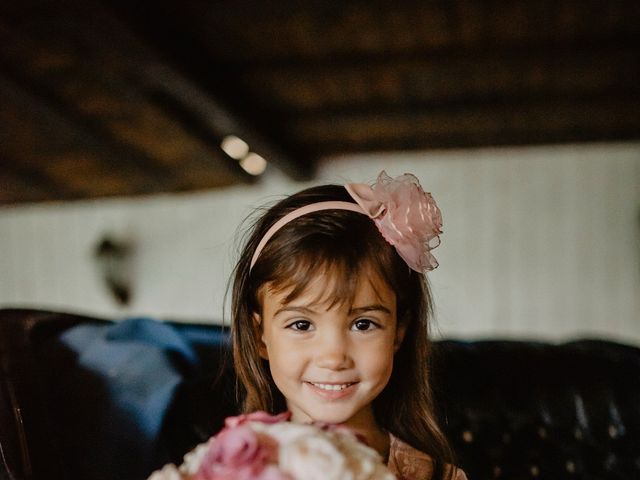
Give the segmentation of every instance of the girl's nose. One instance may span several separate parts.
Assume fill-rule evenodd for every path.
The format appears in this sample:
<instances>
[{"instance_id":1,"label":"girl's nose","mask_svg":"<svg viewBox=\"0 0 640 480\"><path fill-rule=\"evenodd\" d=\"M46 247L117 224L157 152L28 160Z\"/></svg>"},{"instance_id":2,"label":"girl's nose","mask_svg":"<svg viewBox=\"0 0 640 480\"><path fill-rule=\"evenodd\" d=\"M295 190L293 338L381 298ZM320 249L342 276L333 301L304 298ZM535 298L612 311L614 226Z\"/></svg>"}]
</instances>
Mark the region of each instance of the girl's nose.
<instances>
[{"instance_id":1,"label":"girl's nose","mask_svg":"<svg viewBox=\"0 0 640 480\"><path fill-rule=\"evenodd\" d=\"M353 367L353 361L349 351L349 347L348 340L341 335L327 335L315 345L315 359L317 367L333 370L341 370Z\"/></svg>"}]
</instances>

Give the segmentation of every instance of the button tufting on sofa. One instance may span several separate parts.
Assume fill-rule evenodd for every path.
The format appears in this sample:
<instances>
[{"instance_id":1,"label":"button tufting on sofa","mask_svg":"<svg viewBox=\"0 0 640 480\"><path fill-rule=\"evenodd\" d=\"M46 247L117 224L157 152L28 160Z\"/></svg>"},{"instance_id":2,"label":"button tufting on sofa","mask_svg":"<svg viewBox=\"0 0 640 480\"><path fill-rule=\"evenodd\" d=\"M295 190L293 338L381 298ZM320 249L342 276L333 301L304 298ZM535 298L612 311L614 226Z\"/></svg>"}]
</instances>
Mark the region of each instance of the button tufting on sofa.
<instances>
[{"instance_id":1,"label":"button tufting on sofa","mask_svg":"<svg viewBox=\"0 0 640 480\"><path fill-rule=\"evenodd\" d=\"M446 341L436 344L436 362L433 369L436 380L435 392L441 392L440 407L446 420L444 427L469 478L502 478L515 479L532 478L531 465L538 468L538 478L555 480L565 478L604 480L635 480L639 478L640 430L640 357L639 348L598 340L584 340L557 345L541 343L488 341L482 342L462 342Z\"/></svg>"}]
</instances>

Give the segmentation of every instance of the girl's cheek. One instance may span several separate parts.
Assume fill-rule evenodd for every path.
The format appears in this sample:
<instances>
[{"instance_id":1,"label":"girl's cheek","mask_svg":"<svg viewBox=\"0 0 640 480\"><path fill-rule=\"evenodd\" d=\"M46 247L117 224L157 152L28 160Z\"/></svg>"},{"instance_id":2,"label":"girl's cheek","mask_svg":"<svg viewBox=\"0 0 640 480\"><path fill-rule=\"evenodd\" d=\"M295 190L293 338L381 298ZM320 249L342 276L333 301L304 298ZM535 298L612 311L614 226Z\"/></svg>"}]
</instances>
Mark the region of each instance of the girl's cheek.
<instances>
[{"instance_id":1,"label":"girl's cheek","mask_svg":"<svg viewBox=\"0 0 640 480\"><path fill-rule=\"evenodd\" d=\"M279 340L273 343L273 347L274 353L278 354L279 357L284 358L295 358L309 351L310 349L308 345L303 345L301 342L291 341L291 339L281 337Z\"/></svg>"},{"instance_id":2,"label":"girl's cheek","mask_svg":"<svg viewBox=\"0 0 640 480\"><path fill-rule=\"evenodd\" d=\"M385 344L380 346L379 348L369 354L367 362L371 365L372 370L385 371L391 372L393 365L394 352L393 348L393 344L388 344L386 341Z\"/></svg>"}]
</instances>

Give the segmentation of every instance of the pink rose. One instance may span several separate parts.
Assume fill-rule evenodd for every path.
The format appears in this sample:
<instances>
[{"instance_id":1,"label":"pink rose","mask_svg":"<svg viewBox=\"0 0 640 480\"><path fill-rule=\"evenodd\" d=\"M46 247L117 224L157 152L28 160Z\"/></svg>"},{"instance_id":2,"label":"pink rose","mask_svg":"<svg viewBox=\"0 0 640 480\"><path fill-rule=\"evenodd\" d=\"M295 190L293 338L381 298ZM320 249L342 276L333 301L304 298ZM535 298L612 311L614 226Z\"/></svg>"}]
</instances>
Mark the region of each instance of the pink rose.
<instances>
[{"instance_id":1,"label":"pink rose","mask_svg":"<svg viewBox=\"0 0 640 480\"><path fill-rule=\"evenodd\" d=\"M276 415L272 415L263 411L258 411L247 414L242 414L238 416L228 417L225 420L225 428L232 428L243 424L247 422L255 421L268 424L278 423L283 421L287 421L291 417L291 412L286 412Z\"/></svg>"},{"instance_id":2,"label":"pink rose","mask_svg":"<svg viewBox=\"0 0 640 480\"><path fill-rule=\"evenodd\" d=\"M247 426L240 425L234 428L225 429L210 441L206 452L194 480L247 480L274 479L273 472L265 467L270 463L275 463L277 459L278 444L268 436L258 434Z\"/></svg>"}]
</instances>

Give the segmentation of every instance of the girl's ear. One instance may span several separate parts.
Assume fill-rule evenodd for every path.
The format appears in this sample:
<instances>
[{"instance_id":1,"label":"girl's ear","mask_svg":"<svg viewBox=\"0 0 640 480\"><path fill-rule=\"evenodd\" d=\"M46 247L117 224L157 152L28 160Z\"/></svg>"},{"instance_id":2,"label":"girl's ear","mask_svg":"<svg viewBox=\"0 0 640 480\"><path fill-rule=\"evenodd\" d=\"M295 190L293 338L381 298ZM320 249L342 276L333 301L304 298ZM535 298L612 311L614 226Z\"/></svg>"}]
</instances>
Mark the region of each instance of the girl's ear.
<instances>
[{"instance_id":1,"label":"girl's ear","mask_svg":"<svg viewBox=\"0 0 640 480\"><path fill-rule=\"evenodd\" d=\"M268 353L266 345L264 341L264 335L262 325L262 319L258 313L253 313L253 321L254 333L258 346L258 351L261 358L268 361Z\"/></svg>"},{"instance_id":2,"label":"girl's ear","mask_svg":"<svg viewBox=\"0 0 640 480\"><path fill-rule=\"evenodd\" d=\"M394 354L398 351L402 343L406 333L407 327L407 322L402 321L398 322L394 342Z\"/></svg>"}]
</instances>

